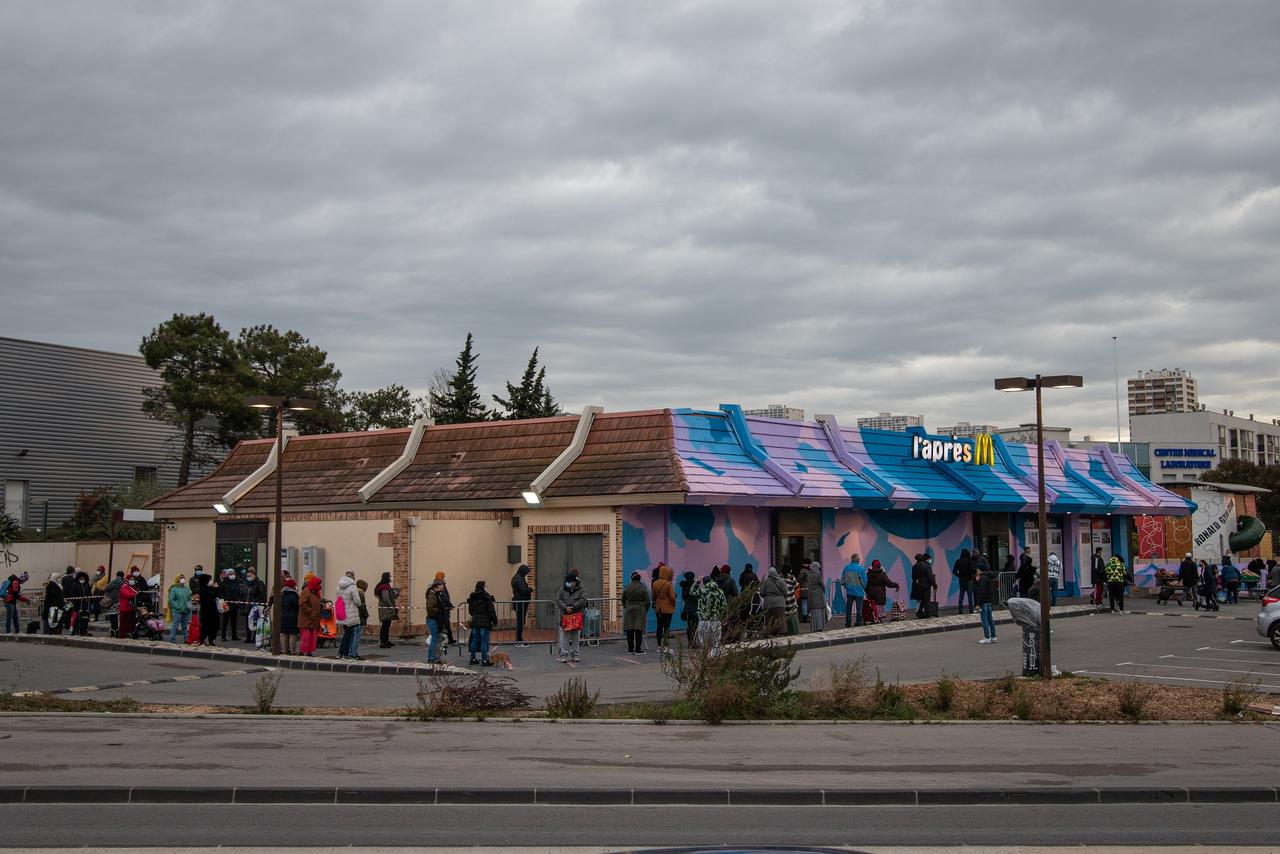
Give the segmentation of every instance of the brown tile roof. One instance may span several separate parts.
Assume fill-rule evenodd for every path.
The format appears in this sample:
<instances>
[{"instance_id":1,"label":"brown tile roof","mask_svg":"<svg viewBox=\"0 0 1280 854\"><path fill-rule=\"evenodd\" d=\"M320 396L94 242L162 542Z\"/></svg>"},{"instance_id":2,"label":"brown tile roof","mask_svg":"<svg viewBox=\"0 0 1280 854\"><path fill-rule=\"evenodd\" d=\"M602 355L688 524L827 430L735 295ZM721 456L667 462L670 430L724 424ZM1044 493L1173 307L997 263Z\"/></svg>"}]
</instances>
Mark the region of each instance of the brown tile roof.
<instances>
[{"instance_id":1,"label":"brown tile roof","mask_svg":"<svg viewBox=\"0 0 1280 854\"><path fill-rule=\"evenodd\" d=\"M582 453L548 488L546 497L684 492L687 488L682 469L675 457L672 417L669 411L656 411L599 415L593 424Z\"/></svg>"},{"instance_id":2,"label":"brown tile roof","mask_svg":"<svg viewBox=\"0 0 1280 854\"><path fill-rule=\"evenodd\" d=\"M240 442L213 472L203 478L165 494L147 503L147 507L156 511L184 509L197 509L212 510L212 505L237 484L262 465L269 453L272 443L271 439Z\"/></svg>"},{"instance_id":3,"label":"brown tile roof","mask_svg":"<svg viewBox=\"0 0 1280 854\"><path fill-rule=\"evenodd\" d=\"M285 473L283 498L286 506L301 506L361 503L357 490L402 454L409 429L370 432L295 436L287 442L284 455ZM212 508L213 503L260 466L269 454L272 440L255 440L240 443L217 470L206 478L151 502L148 506L155 510ZM237 511L272 509L275 501L275 476L273 472L234 505Z\"/></svg>"},{"instance_id":4,"label":"brown tile roof","mask_svg":"<svg viewBox=\"0 0 1280 854\"><path fill-rule=\"evenodd\" d=\"M428 427L412 462L373 497L370 504L517 500L529 484L571 443L579 416ZM547 498L578 496L684 492L687 487L675 457L671 416L667 410L597 415L582 455L548 488ZM285 447L285 506L360 505L358 490L403 453L409 429L294 437ZM154 501L149 506L158 511L208 508L262 463L270 449L269 439L239 444L211 476ZM275 478L271 475L235 504L237 511L271 508L274 503Z\"/></svg>"}]
</instances>

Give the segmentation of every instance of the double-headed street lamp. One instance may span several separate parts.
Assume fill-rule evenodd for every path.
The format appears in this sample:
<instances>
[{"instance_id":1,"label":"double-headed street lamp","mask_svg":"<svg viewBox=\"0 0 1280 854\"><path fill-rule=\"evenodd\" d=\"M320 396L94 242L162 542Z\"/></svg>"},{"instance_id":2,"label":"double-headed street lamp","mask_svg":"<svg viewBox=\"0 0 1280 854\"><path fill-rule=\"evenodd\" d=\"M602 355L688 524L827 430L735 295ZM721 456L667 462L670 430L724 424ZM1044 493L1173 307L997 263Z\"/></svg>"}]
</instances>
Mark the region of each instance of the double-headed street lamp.
<instances>
[{"instance_id":1,"label":"double-headed street lamp","mask_svg":"<svg viewBox=\"0 0 1280 854\"><path fill-rule=\"evenodd\" d=\"M283 586L282 560L283 542L282 534L283 520L283 498L282 487L284 475L284 416L286 411L307 411L315 409L317 405L316 400L265 395L246 397L245 404L253 409L275 410L277 431L276 440L276 461L275 474L276 478L274 551L271 556L273 567L272 571L271 648L272 654L279 655L282 651L281 638L279 628L281 624L281 594Z\"/></svg>"},{"instance_id":2,"label":"double-headed street lamp","mask_svg":"<svg viewBox=\"0 0 1280 854\"><path fill-rule=\"evenodd\" d=\"M996 379L993 384L996 390L1007 392L1036 391L1036 415L1039 543L1040 577L1039 585L1040 615L1039 663L1041 677L1051 677L1050 644L1050 589L1047 567L1048 549L1042 399L1042 388L1079 388L1083 386L1083 377L1076 375L1043 376L1038 374L1034 378L1014 377Z\"/></svg>"}]
</instances>

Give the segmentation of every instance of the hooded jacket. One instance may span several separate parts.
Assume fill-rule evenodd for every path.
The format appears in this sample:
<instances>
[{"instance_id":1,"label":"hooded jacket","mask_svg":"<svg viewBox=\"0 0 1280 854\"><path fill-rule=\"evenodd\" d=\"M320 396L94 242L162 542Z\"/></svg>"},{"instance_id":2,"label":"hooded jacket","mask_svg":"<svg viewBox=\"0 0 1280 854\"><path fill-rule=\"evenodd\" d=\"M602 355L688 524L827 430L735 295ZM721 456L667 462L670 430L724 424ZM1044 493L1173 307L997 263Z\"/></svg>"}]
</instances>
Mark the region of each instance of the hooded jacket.
<instances>
[{"instance_id":1,"label":"hooded jacket","mask_svg":"<svg viewBox=\"0 0 1280 854\"><path fill-rule=\"evenodd\" d=\"M398 619L398 613L397 600L400 592L388 582L380 582L375 588L375 595L378 605L378 617L380 622Z\"/></svg>"},{"instance_id":2,"label":"hooded jacket","mask_svg":"<svg viewBox=\"0 0 1280 854\"><path fill-rule=\"evenodd\" d=\"M998 586L998 575L989 567L977 575L975 595L975 601L977 605L991 604L995 605L997 600Z\"/></svg>"},{"instance_id":3,"label":"hooded jacket","mask_svg":"<svg viewBox=\"0 0 1280 854\"><path fill-rule=\"evenodd\" d=\"M299 635L300 596L296 588L286 586L281 590L280 609L280 634L285 635Z\"/></svg>"},{"instance_id":4,"label":"hooded jacket","mask_svg":"<svg viewBox=\"0 0 1280 854\"><path fill-rule=\"evenodd\" d=\"M521 565L513 575L511 580L512 598L515 602L530 601L533 595L533 591L527 580L529 570L526 565Z\"/></svg>"},{"instance_id":5,"label":"hooded jacket","mask_svg":"<svg viewBox=\"0 0 1280 854\"><path fill-rule=\"evenodd\" d=\"M675 588L672 582L672 568L664 564L660 568L658 580L654 582L652 592L655 612L659 614L674 614L676 602Z\"/></svg>"},{"instance_id":6,"label":"hooded jacket","mask_svg":"<svg viewBox=\"0 0 1280 854\"><path fill-rule=\"evenodd\" d=\"M343 575L337 583L337 597L343 600L344 612L344 618L337 622L343 626L355 626L361 624L360 613L361 602L359 592L356 586L356 581L349 576Z\"/></svg>"},{"instance_id":7,"label":"hooded jacket","mask_svg":"<svg viewBox=\"0 0 1280 854\"><path fill-rule=\"evenodd\" d=\"M808 591L808 603L810 611L826 609L826 583L822 571L820 563L814 562L811 566L809 574Z\"/></svg>"},{"instance_id":8,"label":"hooded jacket","mask_svg":"<svg viewBox=\"0 0 1280 854\"><path fill-rule=\"evenodd\" d=\"M866 589L867 597L882 606L887 603L887 588L900 589L899 585L890 578L884 569L873 565L868 571Z\"/></svg>"},{"instance_id":9,"label":"hooded jacket","mask_svg":"<svg viewBox=\"0 0 1280 854\"><path fill-rule=\"evenodd\" d=\"M635 579L623 591L621 598L623 610L623 631L645 631L647 619L647 613L652 604L652 598L648 588L641 579Z\"/></svg>"},{"instance_id":10,"label":"hooded jacket","mask_svg":"<svg viewBox=\"0 0 1280 854\"><path fill-rule=\"evenodd\" d=\"M912 573L910 599L922 600L931 598L932 591L936 586L936 581L931 566L927 560L922 558L914 563Z\"/></svg>"},{"instance_id":11,"label":"hooded jacket","mask_svg":"<svg viewBox=\"0 0 1280 854\"><path fill-rule=\"evenodd\" d=\"M491 629L496 625L497 621L495 598L484 589L476 589L468 597L467 604L471 627L479 629Z\"/></svg>"},{"instance_id":12,"label":"hooded jacket","mask_svg":"<svg viewBox=\"0 0 1280 854\"><path fill-rule=\"evenodd\" d=\"M788 585L778 571L771 569L761 584L760 592L763 600L764 609L786 608L787 602Z\"/></svg>"},{"instance_id":13,"label":"hooded jacket","mask_svg":"<svg viewBox=\"0 0 1280 854\"><path fill-rule=\"evenodd\" d=\"M972 558L968 549L963 549L952 567L952 573L962 584L974 581L977 573L977 568L975 563Z\"/></svg>"},{"instance_id":14,"label":"hooded jacket","mask_svg":"<svg viewBox=\"0 0 1280 854\"><path fill-rule=\"evenodd\" d=\"M1128 578L1128 571L1124 563L1117 557L1113 556L1106 566L1105 571L1105 576L1107 583L1124 583Z\"/></svg>"},{"instance_id":15,"label":"hooded jacket","mask_svg":"<svg viewBox=\"0 0 1280 854\"><path fill-rule=\"evenodd\" d=\"M569 587L562 587L556 596L556 603L559 615L563 616L568 614L579 613L585 610L587 602L580 582L575 582Z\"/></svg>"},{"instance_id":16,"label":"hooded jacket","mask_svg":"<svg viewBox=\"0 0 1280 854\"><path fill-rule=\"evenodd\" d=\"M322 601L319 593L320 587L319 580L314 578L309 580L299 594L299 607L298 626L299 630L319 630L321 621Z\"/></svg>"},{"instance_id":17,"label":"hooded jacket","mask_svg":"<svg viewBox=\"0 0 1280 854\"><path fill-rule=\"evenodd\" d=\"M192 594L190 588L185 584L175 583L169 588L168 603L170 609L173 614L189 614L191 611L191 602Z\"/></svg>"}]
</instances>

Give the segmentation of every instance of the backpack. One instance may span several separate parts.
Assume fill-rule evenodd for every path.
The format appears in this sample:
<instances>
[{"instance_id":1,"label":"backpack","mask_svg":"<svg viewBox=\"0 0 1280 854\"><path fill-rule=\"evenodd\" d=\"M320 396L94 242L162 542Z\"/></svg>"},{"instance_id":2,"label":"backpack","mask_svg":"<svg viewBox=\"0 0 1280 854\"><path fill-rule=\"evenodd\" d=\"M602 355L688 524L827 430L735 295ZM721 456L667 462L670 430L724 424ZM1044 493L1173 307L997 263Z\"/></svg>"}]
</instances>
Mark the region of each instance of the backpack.
<instances>
[{"instance_id":1,"label":"backpack","mask_svg":"<svg viewBox=\"0 0 1280 854\"><path fill-rule=\"evenodd\" d=\"M6 578L3 582L0 582L0 599L5 599L9 594L11 583L11 579Z\"/></svg>"},{"instance_id":2,"label":"backpack","mask_svg":"<svg viewBox=\"0 0 1280 854\"><path fill-rule=\"evenodd\" d=\"M345 601L340 593L334 600L334 612L336 620L340 621L345 621L346 617L346 610Z\"/></svg>"}]
</instances>

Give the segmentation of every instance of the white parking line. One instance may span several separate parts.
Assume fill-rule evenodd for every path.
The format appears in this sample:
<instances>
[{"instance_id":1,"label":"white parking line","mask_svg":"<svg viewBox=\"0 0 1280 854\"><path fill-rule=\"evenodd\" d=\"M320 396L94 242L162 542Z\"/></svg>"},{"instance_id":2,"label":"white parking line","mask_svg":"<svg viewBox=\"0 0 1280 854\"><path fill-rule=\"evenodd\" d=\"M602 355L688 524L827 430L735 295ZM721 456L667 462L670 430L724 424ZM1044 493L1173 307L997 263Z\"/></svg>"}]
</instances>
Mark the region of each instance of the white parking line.
<instances>
[{"instance_id":1,"label":"white parking line","mask_svg":"<svg viewBox=\"0 0 1280 854\"><path fill-rule=\"evenodd\" d=\"M1210 646L1211 647L1199 648L1194 651L1216 651L1251 654L1257 651L1238 648L1218 648ZM1270 644L1265 644L1265 646L1270 646Z\"/></svg>"},{"instance_id":2,"label":"white parking line","mask_svg":"<svg viewBox=\"0 0 1280 854\"><path fill-rule=\"evenodd\" d=\"M1176 658L1181 660L1212 661L1239 663L1258 664L1270 667L1280 667L1280 660L1270 661L1261 661L1221 658L1197 657L1192 657L1172 655L1161 656L1161 659Z\"/></svg>"},{"instance_id":3,"label":"white parking line","mask_svg":"<svg viewBox=\"0 0 1280 854\"><path fill-rule=\"evenodd\" d=\"M1117 673L1081 670L1075 672L1082 675L1101 676L1108 676L1166 681L1176 681L1223 685L1233 684L1234 681L1199 679L1184 677L1161 676L1127 673ZM1274 689L1280 692L1280 684L1257 683L1256 687L1266 689Z\"/></svg>"},{"instance_id":4,"label":"white parking line","mask_svg":"<svg viewBox=\"0 0 1280 854\"><path fill-rule=\"evenodd\" d=\"M1136 664L1128 663L1134 666L1150 668L1195 670L1196 671L1220 673L1236 673L1250 675L1266 675L1256 671L1250 670L1237 670L1206 667L1148 664Z\"/></svg>"}]
</instances>

